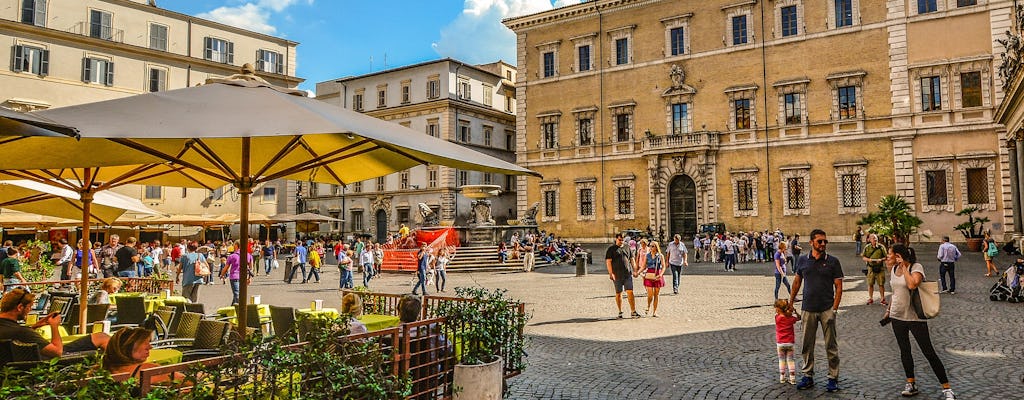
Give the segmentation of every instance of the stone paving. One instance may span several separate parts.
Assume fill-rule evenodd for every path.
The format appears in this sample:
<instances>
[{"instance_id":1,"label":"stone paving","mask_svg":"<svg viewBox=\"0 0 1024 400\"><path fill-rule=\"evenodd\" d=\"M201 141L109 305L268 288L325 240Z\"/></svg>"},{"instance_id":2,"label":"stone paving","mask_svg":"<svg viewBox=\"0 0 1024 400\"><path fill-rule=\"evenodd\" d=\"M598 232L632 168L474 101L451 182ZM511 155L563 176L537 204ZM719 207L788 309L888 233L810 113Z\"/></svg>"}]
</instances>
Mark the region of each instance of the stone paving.
<instances>
[{"instance_id":1,"label":"stone paving","mask_svg":"<svg viewBox=\"0 0 1024 400\"><path fill-rule=\"evenodd\" d=\"M448 292L457 286L505 287L513 296L524 300L533 317L527 327L529 363L525 373L510 380L511 398L518 399L885 399L898 398L904 378L891 328L877 326L884 309L878 303L866 306L867 294L860 259L853 256L853 244L833 243L829 249L841 258L846 275L843 301L838 320L841 392L824 392L825 353L819 339L817 388L803 392L777 381L772 302L773 280L770 263L739 264L737 272L722 272L722 264L694 263L685 271L680 295L672 295L669 286L661 297L657 318L616 320L612 286L602 264L591 265L589 276L575 277L573 267L564 265L540 269L534 272L449 273ZM958 285L957 295L942 295L942 315L929 323L932 338L960 399L1024 398L1021 379L1024 372L1024 305L988 301L987 293L995 278L985 278L981 254L966 254L957 265ZM324 267L323 282L287 285L281 282L282 269L255 279L249 293L261 295L266 303L308 308L311 299L324 299L327 306L338 306L336 267ZM914 344L920 399L940 398L938 382ZM390 273L370 283L372 290L400 293L411 291L413 275ZM203 287L199 298L210 308L229 304L231 291L225 284ZM931 280L937 278L937 262L931 261L937 245L916 245ZM636 279L638 311L647 307L640 279ZM1002 255L997 260L1002 267L1013 260ZM603 246L594 246L594 254L603 259Z\"/></svg>"}]
</instances>

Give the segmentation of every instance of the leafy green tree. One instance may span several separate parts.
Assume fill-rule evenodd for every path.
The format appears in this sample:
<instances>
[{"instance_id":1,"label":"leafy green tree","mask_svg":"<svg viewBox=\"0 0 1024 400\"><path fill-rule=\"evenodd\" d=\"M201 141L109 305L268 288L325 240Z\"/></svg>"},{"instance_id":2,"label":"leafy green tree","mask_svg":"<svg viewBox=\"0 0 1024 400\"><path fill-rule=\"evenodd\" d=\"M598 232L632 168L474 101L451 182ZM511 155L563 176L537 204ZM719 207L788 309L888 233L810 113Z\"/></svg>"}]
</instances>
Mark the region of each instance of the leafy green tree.
<instances>
[{"instance_id":1,"label":"leafy green tree","mask_svg":"<svg viewBox=\"0 0 1024 400\"><path fill-rule=\"evenodd\" d=\"M897 243L909 244L909 236L914 233L923 222L920 218L913 214L909 203L904 199L896 195L887 195L882 197L877 206L878 211L870 213L856 222L860 225L867 225L870 231L884 237L890 238Z\"/></svg>"}]
</instances>

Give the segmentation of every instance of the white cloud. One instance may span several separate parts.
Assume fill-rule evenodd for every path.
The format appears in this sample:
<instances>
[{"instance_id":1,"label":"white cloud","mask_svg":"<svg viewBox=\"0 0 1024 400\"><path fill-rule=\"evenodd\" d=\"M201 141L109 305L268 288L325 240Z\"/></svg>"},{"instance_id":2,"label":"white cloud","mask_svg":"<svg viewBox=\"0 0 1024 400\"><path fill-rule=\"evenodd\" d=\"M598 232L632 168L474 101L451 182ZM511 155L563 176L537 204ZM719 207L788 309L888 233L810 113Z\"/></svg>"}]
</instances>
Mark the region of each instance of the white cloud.
<instances>
[{"instance_id":1,"label":"white cloud","mask_svg":"<svg viewBox=\"0 0 1024 400\"><path fill-rule=\"evenodd\" d=\"M249 2L236 6L222 6L208 12L199 14L196 16L217 22L236 27L266 34L272 34L276 33L276 27L270 24L271 13L279 13L291 6L301 1L311 5L314 0L259 0L255 2Z\"/></svg>"},{"instance_id":2,"label":"white cloud","mask_svg":"<svg viewBox=\"0 0 1024 400\"><path fill-rule=\"evenodd\" d=\"M455 58L470 63L482 63L491 62L501 59L515 65L515 34L501 23L501 19L544 11L556 7L579 3L581 0L556 0L553 5L550 0L465 0L463 12L453 21L441 29L439 40L432 45L435 51L442 56Z\"/></svg>"}]
</instances>

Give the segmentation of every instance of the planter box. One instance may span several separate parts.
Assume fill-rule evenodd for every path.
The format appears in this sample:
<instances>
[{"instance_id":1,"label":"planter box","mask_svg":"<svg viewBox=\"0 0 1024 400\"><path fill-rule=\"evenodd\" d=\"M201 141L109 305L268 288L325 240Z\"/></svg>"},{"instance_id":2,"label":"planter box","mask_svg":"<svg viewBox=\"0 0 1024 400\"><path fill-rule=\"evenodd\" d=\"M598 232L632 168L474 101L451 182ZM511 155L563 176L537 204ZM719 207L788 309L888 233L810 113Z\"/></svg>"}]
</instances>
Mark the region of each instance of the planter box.
<instances>
[{"instance_id":1,"label":"planter box","mask_svg":"<svg viewBox=\"0 0 1024 400\"><path fill-rule=\"evenodd\" d=\"M455 399L462 400L502 400L503 388L503 371L502 360L499 358L490 363L479 365L467 365L459 364L455 365L453 383L455 390Z\"/></svg>"},{"instance_id":2,"label":"planter box","mask_svg":"<svg viewBox=\"0 0 1024 400\"><path fill-rule=\"evenodd\" d=\"M983 244L984 242L984 238L966 238L966 246L968 251L974 252L978 252L982 251Z\"/></svg>"}]
</instances>

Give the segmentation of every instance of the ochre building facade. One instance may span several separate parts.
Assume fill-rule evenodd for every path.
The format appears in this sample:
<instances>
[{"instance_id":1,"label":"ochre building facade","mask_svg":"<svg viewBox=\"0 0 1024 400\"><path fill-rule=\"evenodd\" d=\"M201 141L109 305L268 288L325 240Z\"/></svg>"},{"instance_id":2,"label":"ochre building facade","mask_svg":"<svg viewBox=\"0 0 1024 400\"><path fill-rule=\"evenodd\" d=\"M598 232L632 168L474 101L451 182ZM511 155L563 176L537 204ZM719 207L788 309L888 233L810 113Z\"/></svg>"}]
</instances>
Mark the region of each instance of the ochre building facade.
<instances>
[{"instance_id":1,"label":"ochre building facade","mask_svg":"<svg viewBox=\"0 0 1024 400\"><path fill-rule=\"evenodd\" d=\"M932 235L914 239L937 240L962 221L954 212L971 205L980 207L997 239L1014 231L1006 146L1001 144L1004 128L992 120L1003 94L997 71L1003 47L998 41L1011 24L1012 1L917 0L723 1L597 0L503 21L517 36L517 163L541 173L543 178L518 178L517 207L521 213L537 204L539 228L582 241L602 241L615 232L631 227L691 236L702 223L723 222L729 231L774 229L803 234L820 227L839 240L851 238L858 220L871 211L882 196L895 193L907 199Z\"/></svg>"}]
</instances>

